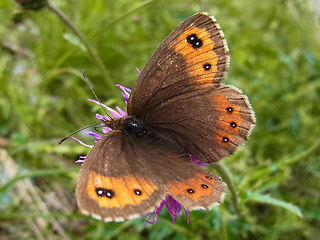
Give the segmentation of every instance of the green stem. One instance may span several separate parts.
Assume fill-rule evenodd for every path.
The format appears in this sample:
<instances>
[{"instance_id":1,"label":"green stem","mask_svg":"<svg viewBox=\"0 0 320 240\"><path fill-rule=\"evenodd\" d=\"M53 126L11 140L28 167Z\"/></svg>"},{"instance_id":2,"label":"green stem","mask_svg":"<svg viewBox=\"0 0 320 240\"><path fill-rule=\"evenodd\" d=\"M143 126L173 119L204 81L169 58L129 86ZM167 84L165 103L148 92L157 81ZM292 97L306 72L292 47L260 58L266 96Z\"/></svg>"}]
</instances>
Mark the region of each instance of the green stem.
<instances>
[{"instance_id":1,"label":"green stem","mask_svg":"<svg viewBox=\"0 0 320 240\"><path fill-rule=\"evenodd\" d=\"M310 154L319 149L320 145L320 140L318 140L309 148L305 151L292 157L287 159L282 162L280 160L281 165L288 164L292 164L305 158L309 156Z\"/></svg>"},{"instance_id":2,"label":"green stem","mask_svg":"<svg viewBox=\"0 0 320 240\"><path fill-rule=\"evenodd\" d=\"M134 7L126 12L125 12L121 14L117 17L113 19L109 22L107 23L96 31L91 35L90 34L89 39L96 36L98 34L105 30L107 28L121 19L124 18L134 12L146 6L155 1L156 0L147 0L149 1L145 1L135 7Z\"/></svg>"},{"instance_id":3,"label":"green stem","mask_svg":"<svg viewBox=\"0 0 320 240\"><path fill-rule=\"evenodd\" d=\"M64 13L54 6L49 2L48 3L47 7L65 23L69 28L78 38L84 45L87 51L94 62L96 63L102 74L107 83L110 94L113 98L117 98L118 97L118 93L114 87L114 84L111 79L103 62L95 49L89 43L83 36L80 32L73 24Z\"/></svg>"},{"instance_id":4,"label":"green stem","mask_svg":"<svg viewBox=\"0 0 320 240\"><path fill-rule=\"evenodd\" d=\"M227 218L227 214L228 214L226 210L221 210L221 239L226 240L230 239L229 238L228 229L229 228Z\"/></svg>"},{"instance_id":5,"label":"green stem","mask_svg":"<svg viewBox=\"0 0 320 240\"><path fill-rule=\"evenodd\" d=\"M217 164L217 163L213 165L216 170L217 170L219 174L227 184L231 194L232 205L233 205L236 215L237 213L238 218L240 218L240 213L238 207L238 198L236 189L230 173L227 170L222 164Z\"/></svg>"}]
</instances>

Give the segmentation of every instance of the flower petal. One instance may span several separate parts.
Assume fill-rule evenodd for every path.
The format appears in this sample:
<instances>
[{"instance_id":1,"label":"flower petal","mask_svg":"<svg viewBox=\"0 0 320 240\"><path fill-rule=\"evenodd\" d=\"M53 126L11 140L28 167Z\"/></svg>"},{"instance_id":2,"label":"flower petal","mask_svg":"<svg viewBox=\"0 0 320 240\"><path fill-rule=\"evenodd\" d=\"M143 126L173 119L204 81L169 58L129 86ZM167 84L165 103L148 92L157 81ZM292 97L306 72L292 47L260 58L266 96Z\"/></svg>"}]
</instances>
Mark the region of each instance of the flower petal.
<instances>
[{"instance_id":1,"label":"flower petal","mask_svg":"<svg viewBox=\"0 0 320 240\"><path fill-rule=\"evenodd\" d=\"M201 167L205 167L209 165L205 163L202 163L196 158L190 154L189 155L190 159L196 164Z\"/></svg>"},{"instance_id":2,"label":"flower petal","mask_svg":"<svg viewBox=\"0 0 320 240\"><path fill-rule=\"evenodd\" d=\"M167 211L170 215L172 219L172 223L173 225L176 219L176 218L181 217L183 212L182 213L182 208L181 204L169 195L168 194L162 202L161 202L159 207L153 212L150 212L144 216L149 218L145 220L145 222L144 226L147 226L145 225L149 224L153 225L157 223L159 214L165 205L167 207ZM188 214L191 212L185 209L184 210L184 211L187 217L187 221L189 224L189 218ZM151 221L150 220L152 216L154 212L154 219L155 220Z\"/></svg>"},{"instance_id":3,"label":"flower petal","mask_svg":"<svg viewBox=\"0 0 320 240\"><path fill-rule=\"evenodd\" d=\"M83 163L85 161L86 157L87 156L79 156L79 158L76 162L75 160L75 163Z\"/></svg>"},{"instance_id":4,"label":"flower petal","mask_svg":"<svg viewBox=\"0 0 320 240\"><path fill-rule=\"evenodd\" d=\"M99 140L100 138L101 140L102 136L96 133L89 131L82 131L82 132L95 137L95 138Z\"/></svg>"},{"instance_id":5,"label":"flower petal","mask_svg":"<svg viewBox=\"0 0 320 240\"><path fill-rule=\"evenodd\" d=\"M91 148L95 145L89 145L84 143L80 140L74 137L71 138L75 140L82 145L87 147Z\"/></svg>"},{"instance_id":6,"label":"flower petal","mask_svg":"<svg viewBox=\"0 0 320 240\"><path fill-rule=\"evenodd\" d=\"M121 115L117 112L111 108L103 104L98 101L91 99L87 99L87 100L95 103L105 108L110 112L113 117L117 118L121 118Z\"/></svg>"},{"instance_id":7,"label":"flower petal","mask_svg":"<svg viewBox=\"0 0 320 240\"><path fill-rule=\"evenodd\" d=\"M127 113L120 108L121 107L116 106L117 111L118 111L122 116L123 117L127 116Z\"/></svg>"}]
</instances>

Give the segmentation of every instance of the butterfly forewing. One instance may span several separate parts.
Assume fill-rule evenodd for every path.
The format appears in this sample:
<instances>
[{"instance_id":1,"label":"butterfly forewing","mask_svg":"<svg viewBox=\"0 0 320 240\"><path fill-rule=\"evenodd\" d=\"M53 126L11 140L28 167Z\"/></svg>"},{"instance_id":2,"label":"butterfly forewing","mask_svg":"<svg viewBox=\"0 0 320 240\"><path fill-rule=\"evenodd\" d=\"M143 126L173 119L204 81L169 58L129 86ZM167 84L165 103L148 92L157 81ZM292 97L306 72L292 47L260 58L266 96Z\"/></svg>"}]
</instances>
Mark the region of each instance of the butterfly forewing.
<instances>
[{"instance_id":1,"label":"butterfly forewing","mask_svg":"<svg viewBox=\"0 0 320 240\"><path fill-rule=\"evenodd\" d=\"M142 116L146 115L151 108L156 107L163 101L169 101L172 97L198 90L213 85L213 82L218 83L222 81L228 66L229 58L228 49L221 30L214 18L203 13L199 13L190 17L178 26L163 42L151 58L139 77L128 104L128 114L133 115ZM197 43L200 44L198 48Z\"/></svg>"},{"instance_id":2,"label":"butterfly forewing","mask_svg":"<svg viewBox=\"0 0 320 240\"><path fill-rule=\"evenodd\" d=\"M246 140L255 122L255 118L247 97L239 90L234 87L219 83L224 79L229 60L228 48L222 32L217 22L205 13L199 13L187 19L167 37L150 60L141 74L129 100L128 107L129 114L137 117L152 129L156 129L163 136L169 136L169 140L177 143L184 148L186 152L190 153L203 162L213 162L231 154L240 145Z\"/></svg>"}]
</instances>

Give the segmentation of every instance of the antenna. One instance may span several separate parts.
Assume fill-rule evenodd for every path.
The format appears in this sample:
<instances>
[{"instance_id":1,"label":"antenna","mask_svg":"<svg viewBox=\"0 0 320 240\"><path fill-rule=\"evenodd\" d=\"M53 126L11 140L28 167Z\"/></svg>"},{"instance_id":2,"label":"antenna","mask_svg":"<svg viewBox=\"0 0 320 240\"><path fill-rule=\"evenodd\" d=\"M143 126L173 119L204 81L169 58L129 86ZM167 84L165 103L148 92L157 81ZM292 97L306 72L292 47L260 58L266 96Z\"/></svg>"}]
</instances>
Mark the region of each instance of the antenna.
<instances>
[{"instance_id":1,"label":"antenna","mask_svg":"<svg viewBox=\"0 0 320 240\"><path fill-rule=\"evenodd\" d=\"M82 72L84 79L88 85L95 98L99 103L100 106L108 117L112 119L112 118L105 109L102 105L98 97L94 91L92 86L89 80L86 75L84 70L82 70ZM61 144L71 136L87 128L92 127L101 123L101 122L86 126L71 133L70 133L59 141L59 144ZM93 128L97 131L97 127ZM100 132L99 130L98 132Z\"/></svg>"},{"instance_id":2,"label":"antenna","mask_svg":"<svg viewBox=\"0 0 320 240\"><path fill-rule=\"evenodd\" d=\"M87 128L92 127L96 125L102 123L100 122L98 123L97 123L90 125L86 126L71 133L70 133L59 141L59 145L61 144L67 139L71 136L74 135L74 134L79 132Z\"/></svg>"},{"instance_id":3,"label":"antenna","mask_svg":"<svg viewBox=\"0 0 320 240\"><path fill-rule=\"evenodd\" d=\"M92 86L89 80L86 75L84 70L82 70L82 72L84 79L88 85L95 98L99 103L100 106L108 117L112 119L112 118L105 109L102 105L101 102L98 97L94 91Z\"/></svg>"}]
</instances>

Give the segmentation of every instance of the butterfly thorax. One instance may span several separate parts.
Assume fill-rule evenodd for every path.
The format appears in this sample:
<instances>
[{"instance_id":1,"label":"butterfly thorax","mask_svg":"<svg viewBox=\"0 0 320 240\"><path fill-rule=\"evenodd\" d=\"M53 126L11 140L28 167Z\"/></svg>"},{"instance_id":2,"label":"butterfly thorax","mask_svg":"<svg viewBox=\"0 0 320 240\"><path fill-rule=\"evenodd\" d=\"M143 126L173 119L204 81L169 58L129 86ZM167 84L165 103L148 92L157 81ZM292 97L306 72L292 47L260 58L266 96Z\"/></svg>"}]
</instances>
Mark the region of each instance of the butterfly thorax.
<instances>
[{"instance_id":1,"label":"butterfly thorax","mask_svg":"<svg viewBox=\"0 0 320 240\"><path fill-rule=\"evenodd\" d=\"M110 128L114 130L126 131L135 135L140 136L144 135L147 131L146 127L144 126L143 122L136 118L131 116L126 116L128 117L120 118L114 118L109 120L105 120L104 122L105 126Z\"/></svg>"}]
</instances>

